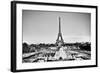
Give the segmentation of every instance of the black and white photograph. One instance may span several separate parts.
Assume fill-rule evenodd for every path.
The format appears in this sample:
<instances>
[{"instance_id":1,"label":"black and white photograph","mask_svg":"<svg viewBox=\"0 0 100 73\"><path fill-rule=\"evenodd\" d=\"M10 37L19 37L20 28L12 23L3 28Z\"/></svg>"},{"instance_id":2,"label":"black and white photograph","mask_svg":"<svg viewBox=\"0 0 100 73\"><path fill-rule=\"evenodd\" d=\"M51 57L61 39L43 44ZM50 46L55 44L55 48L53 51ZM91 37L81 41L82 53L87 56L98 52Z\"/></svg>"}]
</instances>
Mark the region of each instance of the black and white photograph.
<instances>
[{"instance_id":1,"label":"black and white photograph","mask_svg":"<svg viewBox=\"0 0 100 73\"><path fill-rule=\"evenodd\" d=\"M22 21L23 41L22 45L23 49L22 62L25 63L35 63L46 62L63 61L74 61L81 60L79 61L86 60L91 60L91 15L90 13L86 13L70 12L59 12L41 11L27 10L23 10L22 13Z\"/></svg>"},{"instance_id":2,"label":"black and white photograph","mask_svg":"<svg viewBox=\"0 0 100 73\"><path fill-rule=\"evenodd\" d=\"M78 68L93 67L97 67L97 6L80 5L66 4L49 3L33 2L26 2L14 1L13 0L12 5L11 14L12 12L11 19L11 43L11 68L12 72L31 71L45 70L62 69Z\"/></svg>"}]
</instances>

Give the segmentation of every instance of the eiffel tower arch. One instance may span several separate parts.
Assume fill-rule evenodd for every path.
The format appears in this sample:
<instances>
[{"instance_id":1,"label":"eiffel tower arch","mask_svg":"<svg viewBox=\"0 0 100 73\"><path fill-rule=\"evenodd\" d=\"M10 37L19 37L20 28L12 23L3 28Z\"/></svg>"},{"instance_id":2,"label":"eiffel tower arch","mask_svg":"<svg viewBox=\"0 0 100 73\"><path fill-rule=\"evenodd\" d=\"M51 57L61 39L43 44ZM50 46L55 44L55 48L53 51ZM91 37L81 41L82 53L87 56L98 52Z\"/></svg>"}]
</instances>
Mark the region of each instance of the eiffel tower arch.
<instances>
[{"instance_id":1,"label":"eiffel tower arch","mask_svg":"<svg viewBox=\"0 0 100 73\"><path fill-rule=\"evenodd\" d=\"M58 36L56 41L56 45L59 47L61 47L64 43L64 42L61 31L61 18L59 16L59 29Z\"/></svg>"}]
</instances>

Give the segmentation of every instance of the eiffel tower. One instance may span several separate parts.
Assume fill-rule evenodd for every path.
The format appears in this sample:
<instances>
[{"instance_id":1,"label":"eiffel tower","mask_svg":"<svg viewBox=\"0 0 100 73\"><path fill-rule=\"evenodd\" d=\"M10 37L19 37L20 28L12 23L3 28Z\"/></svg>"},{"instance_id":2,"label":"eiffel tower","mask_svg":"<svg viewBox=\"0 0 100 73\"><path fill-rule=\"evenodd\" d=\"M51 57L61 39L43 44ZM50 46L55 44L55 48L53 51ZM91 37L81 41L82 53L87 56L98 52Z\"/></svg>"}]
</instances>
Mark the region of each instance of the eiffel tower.
<instances>
[{"instance_id":1,"label":"eiffel tower","mask_svg":"<svg viewBox=\"0 0 100 73\"><path fill-rule=\"evenodd\" d=\"M61 28L61 18L59 16L59 29L58 36L56 41L56 45L59 47L61 47L64 43L64 41L62 37Z\"/></svg>"}]
</instances>

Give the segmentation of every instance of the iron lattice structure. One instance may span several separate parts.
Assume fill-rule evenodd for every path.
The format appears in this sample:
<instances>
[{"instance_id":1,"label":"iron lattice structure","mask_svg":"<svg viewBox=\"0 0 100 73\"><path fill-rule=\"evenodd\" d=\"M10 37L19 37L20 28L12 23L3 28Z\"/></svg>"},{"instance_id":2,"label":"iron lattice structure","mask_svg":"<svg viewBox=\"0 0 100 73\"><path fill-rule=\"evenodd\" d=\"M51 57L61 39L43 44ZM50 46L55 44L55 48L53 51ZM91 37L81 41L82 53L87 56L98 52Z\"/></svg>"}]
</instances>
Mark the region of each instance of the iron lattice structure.
<instances>
[{"instance_id":1,"label":"iron lattice structure","mask_svg":"<svg viewBox=\"0 0 100 73\"><path fill-rule=\"evenodd\" d=\"M56 45L59 45L60 43L60 46L64 44L64 42L61 31L61 18L59 16L59 27L58 36L56 41Z\"/></svg>"}]
</instances>

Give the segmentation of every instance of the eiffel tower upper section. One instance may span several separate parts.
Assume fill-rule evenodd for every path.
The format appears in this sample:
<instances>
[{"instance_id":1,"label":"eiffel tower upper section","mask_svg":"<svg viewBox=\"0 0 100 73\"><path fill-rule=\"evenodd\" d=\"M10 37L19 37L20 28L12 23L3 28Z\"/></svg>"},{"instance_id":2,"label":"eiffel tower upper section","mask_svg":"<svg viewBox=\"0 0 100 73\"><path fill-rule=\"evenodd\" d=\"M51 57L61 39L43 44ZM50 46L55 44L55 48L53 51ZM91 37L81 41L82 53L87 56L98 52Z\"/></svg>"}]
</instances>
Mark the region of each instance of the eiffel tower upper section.
<instances>
[{"instance_id":1,"label":"eiffel tower upper section","mask_svg":"<svg viewBox=\"0 0 100 73\"><path fill-rule=\"evenodd\" d=\"M64 41L62 37L61 28L61 18L59 16L59 29L58 36L56 42L57 45L60 45L58 44L63 45L64 43Z\"/></svg>"}]
</instances>

